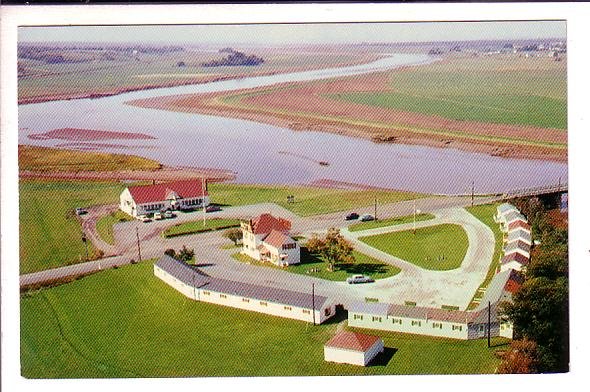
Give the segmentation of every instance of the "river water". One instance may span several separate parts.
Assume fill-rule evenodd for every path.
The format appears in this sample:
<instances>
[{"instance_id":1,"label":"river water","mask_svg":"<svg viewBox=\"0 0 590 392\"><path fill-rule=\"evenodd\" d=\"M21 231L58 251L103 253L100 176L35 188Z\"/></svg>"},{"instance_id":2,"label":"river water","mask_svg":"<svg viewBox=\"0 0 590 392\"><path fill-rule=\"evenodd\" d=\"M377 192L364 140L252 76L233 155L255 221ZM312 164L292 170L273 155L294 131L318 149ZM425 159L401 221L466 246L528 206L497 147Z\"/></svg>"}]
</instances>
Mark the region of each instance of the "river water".
<instances>
[{"instance_id":1,"label":"river water","mask_svg":"<svg viewBox=\"0 0 590 392\"><path fill-rule=\"evenodd\" d=\"M237 172L236 182L270 184L301 184L327 179L382 187L431 193L454 194L470 192L472 180L478 193L500 192L517 189L554 184L567 179L567 164L535 160L509 159L456 150L394 144L377 144L367 140L320 132L296 131L250 121L187 113L181 113L134 107L124 103L131 100L159 96L233 90L294 81L303 81L359 74L395 68L404 65L428 63L436 60L424 55L398 54L368 64L304 72L223 81L197 85L139 91L105 98L47 102L19 106L19 143L46 146L64 146L65 140L32 140L29 135L59 128L75 128L144 133L158 138L154 140L112 140L86 145L101 151L130 153L157 160L166 165L218 168ZM319 160L329 162L329 166L318 165Z\"/></svg>"}]
</instances>

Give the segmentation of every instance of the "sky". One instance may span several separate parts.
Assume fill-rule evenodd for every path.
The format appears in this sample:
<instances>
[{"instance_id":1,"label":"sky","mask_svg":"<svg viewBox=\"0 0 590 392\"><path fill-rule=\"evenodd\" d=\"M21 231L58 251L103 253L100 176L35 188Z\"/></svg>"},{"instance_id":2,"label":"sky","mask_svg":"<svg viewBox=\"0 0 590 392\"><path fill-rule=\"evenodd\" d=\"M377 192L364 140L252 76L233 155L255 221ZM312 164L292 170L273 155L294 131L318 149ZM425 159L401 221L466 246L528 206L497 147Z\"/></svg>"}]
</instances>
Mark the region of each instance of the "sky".
<instances>
[{"instance_id":1,"label":"sky","mask_svg":"<svg viewBox=\"0 0 590 392\"><path fill-rule=\"evenodd\" d=\"M447 22L318 24L212 25L118 26L70 26L48 27L19 27L19 42L127 42L162 43L225 44L233 43L252 44L293 44L316 43L321 44L371 42L415 42L492 39L549 38L566 38L566 23L562 21L529 21L525 22Z\"/></svg>"}]
</instances>

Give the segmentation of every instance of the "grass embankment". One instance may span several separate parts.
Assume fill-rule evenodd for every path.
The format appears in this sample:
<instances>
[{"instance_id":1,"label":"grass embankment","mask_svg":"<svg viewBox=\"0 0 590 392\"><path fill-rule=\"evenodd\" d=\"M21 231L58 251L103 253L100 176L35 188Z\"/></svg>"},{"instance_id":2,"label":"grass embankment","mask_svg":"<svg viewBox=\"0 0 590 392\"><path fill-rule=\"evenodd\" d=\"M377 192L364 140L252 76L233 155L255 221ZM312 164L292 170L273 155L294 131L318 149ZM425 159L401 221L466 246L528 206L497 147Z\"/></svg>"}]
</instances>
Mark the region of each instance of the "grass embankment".
<instances>
[{"instance_id":1,"label":"grass embankment","mask_svg":"<svg viewBox=\"0 0 590 392\"><path fill-rule=\"evenodd\" d=\"M21 356L22 376L29 378L161 377L210 376L274 376L465 373L492 373L499 362L493 355L495 348L487 349L487 340L461 341L378 331L388 349L389 360L367 367L332 364L323 361L323 345L336 331L336 322L313 327L306 323L220 306L192 301L153 276L152 262L145 262L105 271L62 286L38 291L21 296Z\"/></svg>"},{"instance_id":2,"label":"grass embankment","mask_svg":"<svg viewBox=\"0 0 590 392\"><path fill-rule=\"evenodd\" d=\"M92 205L113 203L117 199L124 188L124 184L109 182L91 182L35 180L21 180L19 185L20 257L20 273L26 273L53 268L78 262L85 257L85 247L81 239L81 226L75 215L74 208ZM90 257L96 256L96 251L90 242L87 242Z\"/></svg>"},{"instance_id":3,"label":"grass embankment","mask_svg":"<svg viewBox=\"0 0 590 392\"><path fill-rule=\"evenodd\" d=\"M417 229L415 233L411 230L382 234L373 236L361 237L360 240L382 251L429 270L451 270L460 267L466 254L468 246L468 238L466 232L461 226L452 224L444 224Z\"/></svg>"},{"instance_id":4,"label":"grass embankment","mask_svg":"<svg viewBox=\"0 0 590 392\"><path fill-rule=\"evenodd\" d=\"M327 264L324 260L309 253L305 247L301 247L301 263L285 267L279 267L269 262L261 262L241 253L237 253L231 256L239 261L255 265L279 269L294 273L311 276L332 281L345 281L347 277L356 274L368 275L374 279L382 279L396 275L402 271L398 267L384 263L367 255L353 250L354 263L342 263L336 264L333 272L327 271Z\"/></svg>"},{"instance_id":5,"label":"grass embankment","mask_svg":"<svg viewBox=\"0 0 590 392\"><path fill-rule=\"evenodd\" d=\"M23 170L39 172L51 172L106 171L139 170L155 170L160 169L162 165L156 161L137 156L131 155L91 152L24 145L18 145L19 166L19 170Z\"/></svg>"},{"instance_id":6,"label":"grass embankment","mask_svg":"<svg viewBox=\"0 0 590 392\"><path fill-rule=\"evenodd\" d=\"M236 219L222 219L217 218L213 219L207 219L204 224L202 220L188 222L175 225L163 231L162 234L163 238L168 238L185 235L195 234L199 233L236 227L240 227L240 220Z\"/></svg>"},{"instance_id":7,"label":"grass embankment","mask_svg":"<svg viewBox=\"0 0 590 392\"><path fill-rule=\"evenodd\" d=\"M457 120L526 125L563 129L567 129L567 117L566 62L556 62L551 58L528 58L504 55L455 60L424 65L400 72L391 72L390 77L390 91L380 92L359 92L330 95L330 98L346 100L362 104L399 110L440 116Z\"/></svg>"},{"instance_id":8,"label":"grass embankment","mask_svg":"<svg viewBox=\"0 0 590 392\"><path fill-rule=\"evenodd\" d=\"M495 245L493 259L487 274L484 280L477 291L468 308L468 310L477 307L479 302L477 301L483 297L484 291L487 287L494 276L497 268L499 267L502 254L503 234L500 229L500 226L494 221L493 217L496 213L497 204L488 204L484 205L481 205L465 208L469 212L490 228L494 234L495 240Z\"/></svg>"},{"instance_id":9,"label":"grass embankment","mask_svg":"<svg viewBox=\"0 0 590 392\"><path fill-rule=\"evenodd\" d=\"M372 221L356 223L348 227L348 230L352 232L384 227L405 224L414 222L414 216L412 215L406 216ZM426 213L416 214L416 222L434 219L435 217L434 215Z\"/></svg>"},{"instance_id":10,"label":"grass embankment","mask_svg":"<svg viewBox=\"0 0 590 392\"><path fill-rule=\"evenodd\" d=\"M212 199L216 204L233 206L268 202L275 203L301 216L307 216L337 212L373 205L375 197L380 204L391 203L425 197L426 195L408 192L381 190L359 190L355 191L317 187L291 186L250 185L214 183L209 185L209 190ZM288 203L286 198L290 195L295 196L294 203Z\"/></svg>"},{"instance_id":11,"label":"grass embankment","mask_svg":"<svg viewBox=\"0 0 590 392\"><path fill-rule=\"evenodd\" d=\"M120 222L132 221L134 218L123 212L119 210L107 215L102 217L97 221L96 225L96 229L103 241L109 244L114 245L115 242L114 237L113 226Z\"/></svg>"}]
</instances>

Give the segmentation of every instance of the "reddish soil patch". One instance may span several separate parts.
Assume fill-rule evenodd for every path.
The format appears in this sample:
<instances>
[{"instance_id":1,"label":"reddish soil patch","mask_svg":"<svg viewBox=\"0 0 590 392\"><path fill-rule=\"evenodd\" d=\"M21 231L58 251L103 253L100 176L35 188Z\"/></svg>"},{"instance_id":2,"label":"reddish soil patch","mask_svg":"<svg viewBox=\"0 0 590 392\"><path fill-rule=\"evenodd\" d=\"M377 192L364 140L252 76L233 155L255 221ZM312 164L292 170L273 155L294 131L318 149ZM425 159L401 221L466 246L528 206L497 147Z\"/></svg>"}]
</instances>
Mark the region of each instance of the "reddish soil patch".
<instances>
[{"instance_id":1,"label":"reddish soil patch","mask_svg":"<svg viewBox=\"0 0 590 392\"><path fill-rule=\"evenodd\" d=\"M567 149L559 149L548 146L533 146L505 141L495 141L475 140L469 135L512 138L553 143L567 143L567 131L525 126L462 121L417 113L407 112L330 99L323 95L363 91L382 91L388 89L388 72L370 74L304 83L286 83L280 86L285 88L243 99L240 107L226 106L215 99L228 94L227 92L137 100L128 103L137 106L186 112L195 112L219 116L239 118L271 124L296 130L308 130L328 132L366 138L379 142L425 145L442 148L453 148L505 157L567 161ZM354 120L392 124L400 124L399 128L344 123L338 120L305 118L306 113L312 115L338 117ZM458 132L454 136L415 132L401 128L404 126L425 129ZM230 94L260 91L269 87L234 92ZM271 112L281 110L281 114Z\"/></svg>"},{"instance_id":2,"label":"reddish soil patch","mask_svg":"<svg viewBox=\"0 0 590 392\"><path fill-rule=\"evenodd\" d=\"M79 150L86 150L91 151L106 148L128 149L145 148L152 149L157 147L153 146L146 146L117 144L105 143L100 143L78 142L70 142L68 143L60 143L54 146L56 147L63 148L67 148Z\"/></svg>"},{"instance_id":3,"label":"reddish soil patch","mask_svg":"<svg viewBox=\"0 0 590 392\"><path fill-rule=\"evenodd\" d=\"M49 140L53 139L73 141L104 140L112 140L121 139L125 140L140 139L156 139L155 137L140 133L121 132L71 128L61 128L42 133L29 135L28 138L35 140Z\"/></svg>"}]
</instances>

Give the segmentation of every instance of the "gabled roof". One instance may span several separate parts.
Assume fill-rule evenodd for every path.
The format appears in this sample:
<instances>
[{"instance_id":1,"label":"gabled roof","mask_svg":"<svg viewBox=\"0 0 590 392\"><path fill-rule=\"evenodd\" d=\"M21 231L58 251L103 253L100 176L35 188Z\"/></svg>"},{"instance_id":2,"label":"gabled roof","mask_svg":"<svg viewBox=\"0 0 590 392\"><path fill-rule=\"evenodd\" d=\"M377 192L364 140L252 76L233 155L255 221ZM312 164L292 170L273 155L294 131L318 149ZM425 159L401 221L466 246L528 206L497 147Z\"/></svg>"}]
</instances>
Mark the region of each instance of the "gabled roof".
<instances>
[{"instance_id":1,"label":"gabled roof","mask_svg":"<svg viewBox=\"0 0 590 392\"><path fill-rule=\"evenodd\" d=\"M517 230L509 231L508 237L507 238L507 242L510 242L518 240L522 240L523 242L532 243L531 233L521 229Z\"/></svg>"},{"instance_id":2,"label":"gabled roof","mask_svg":"<svg viewBox=\"0 0 590 392\"><path fill-rule=\"evenodd\" d=\"M294 241L292 238L280 231L274 230L274 229L262 240L266 243L276 248L280 248L283 244L293 243Z\"/></svg>"},{"instance_id":3,"label":"gabled roof","mask_svg":"<svg viewBox=\"0 0 590 392\"><path fill-rule=\"evenodd\" d=\"M506 222L510 223L511 222L518 220L520 220L524 222L528 222L527 221L526 217L517 211L511 211L506 214L505 217Z\"/></svg>"},{"instance_id":4,"label":"gabled roof","mask_svg":"<svg viewBox=\"0 0 590 392\"><path fill-rule=\"evenodd\" d=\"M470 323L473 317L473 312L452 310L448 310L436 308L423 307L392 304L389 308L388 315L394 317L398 317L411 318L425 320L444 321L462 323Z\"/></svg>"},{"instance_id":5,"label":"gabled roof","mask_svg":"<svg viewBox=\"0 0 590 392\"><path fill-rule=\"evenodd\" d=\"M360 351L364 352L373 346L376 342L381 339L377 336L369 335L356 332L340 331L325 344L325 346L338 348L356 351Z\"/></svg>"},{"instance_id":6,"label":"gabled roof","mask_svg":"<svg viewBox=\"0 0 590 392\"><path fill-rule=\"evenodd\" d=\"M516 252L515 252L508 254L501 259L501 264L505 265L506 264L515 261L521 264L522 265L527 265L529 262L529 258L528 258L520 253Z\"/></svg>"},{"instance_id":7,"label":"gabled roof","mask_svg":"<svg viewBox=\"0 0 590 392\"><path fill-rule=\"evenodd\" d=\"M497 207L497 212L502 215L507 213L511 211L515 211L518 212L518 209L514 206L508 203L503 203Z\"/></svg>"},{"instance_id":8,"label":"gabled roof","mask_svg":"<svg viewBox=\"0 0 590 392\"><path fill-rule=\"evenodd\" d=\"M522 274L515 270L511 269L509 278L504 287L504 290L511 293L512 294L516 293L520 288L521 287L523 282L524 282L524 278Z\"/></svg>"},{"instance_id":9,"label":"gabled roof","mask_svg":"<svg viewBox=\"0 0 590 392\"><path fill-rule=\"evenodd\" d=\"M164 201L173 194L177 195L180 198L189 198L200 197L204 195L207 196L208 194L207 190L202 188L203 184L202 179L196 180L185 180L173 182L152 185L138 186L132 186L128 188L135 203L139 204L159 202Z\"/></svg>"},{"instance_id":10,"label":"gabled roof","mask_svg":"<svg viewBox=\"0 0 590 392\"><path fill-rule=\"evenodd\" d=\"M353 302L349 307L349 312L375 315L387 316L390 304L386 303L374 302Z\"/></svg>"},{"instance_id":11,"label":"gabled roof","mask_svg":"<svg viewBox=\"0 0 590 392\"><path fill-rule=\"evenodd\" d=\"M256 218L252 220L252 229L254 234L267 234L274 230L286 233L290 230L291 226L291 221L281 218L277 218L272 215L268 213L265 213Z\"/></svg>"},{"instance_id":12,"label":"gabled roof","mask_svg":"<svg viewBox=\"0 0 590 392\"><path fill-rule=\"evenodd\" d=\"M519 240L508 243L504 248L505 254L508 254L513 252L519 249L524 251L528 253L530 253L530 249L531 249L530 245L520 240Z\"/></svg>"},{"instance_id":13,"label":"gabled roof","mask_svg":"<svg viewBox=\"0 0 590 392\"><path fill-rule=\"evenodd\" d=\"M523 221L519 220L512 222L508 225L509 232L510 231L518 229L522 229L530 232L531 230L531 226L527 223Z\"/></svg>"}]
</instances>

